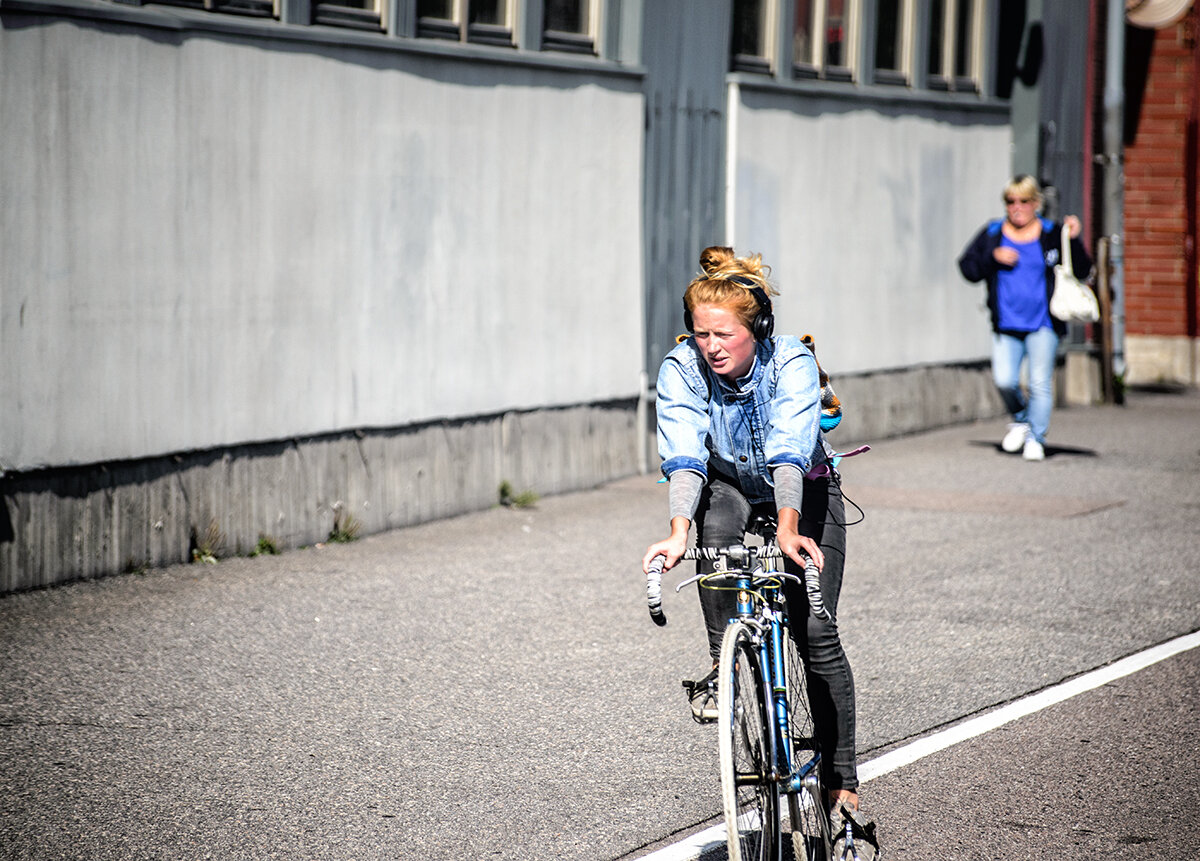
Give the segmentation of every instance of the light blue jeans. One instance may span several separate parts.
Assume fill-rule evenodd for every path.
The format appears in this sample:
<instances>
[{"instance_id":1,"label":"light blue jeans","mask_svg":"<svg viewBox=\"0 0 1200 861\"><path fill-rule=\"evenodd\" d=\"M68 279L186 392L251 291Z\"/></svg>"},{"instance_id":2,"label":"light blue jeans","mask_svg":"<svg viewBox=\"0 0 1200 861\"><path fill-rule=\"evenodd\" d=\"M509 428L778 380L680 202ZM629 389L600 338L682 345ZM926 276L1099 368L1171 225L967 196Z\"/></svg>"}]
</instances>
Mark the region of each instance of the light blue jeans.
<instances>
[{"instance_id":1,"label":"light blue jeans","mask_svg":"<svg viewBox=\"0 0 1200 861\"><path fill-rule=\"evenodd\" d=\"M1016 422L1029 424L1032 438L1044 444L1050 421L1053 403L1053 379L1059 337L1052 328L1044 327L1021 336L995 333L993 339L992 369L994 381L1008 411ZM1022 362L1028 356L1028 396L1020 387L1020 373Z\"/></svg>"}]
</instances>

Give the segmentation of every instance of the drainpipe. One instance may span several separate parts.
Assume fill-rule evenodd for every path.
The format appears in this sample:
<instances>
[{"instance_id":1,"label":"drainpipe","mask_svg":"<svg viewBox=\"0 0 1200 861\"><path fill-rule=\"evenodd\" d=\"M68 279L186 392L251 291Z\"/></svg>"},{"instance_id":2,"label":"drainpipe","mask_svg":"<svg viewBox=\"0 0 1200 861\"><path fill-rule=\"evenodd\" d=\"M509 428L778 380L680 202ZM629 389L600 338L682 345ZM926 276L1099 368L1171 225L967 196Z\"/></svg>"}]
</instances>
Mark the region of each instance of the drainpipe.
<instances>
[{"instance_id":1,"label":"drainpipe","mask_svg":"<svg viewBox=\"0 0 1200 861\"><path fill-rule=\"evenodd\" d=\"M639 373L638 397L635 415L635 422L637 465L639 475L646 475L649 470L647 448L649 402L648 373L644 370Z\"/></svg>"},{"instance_id":2,"label":"drainpipe","mask_svg":"<svg viewBox=\"0 0 1200 861\"><path fill-rule=\"evenodd\" d=\"M1125 346L1125 310L1123 224L1124 190L1123 151L1125 36L1125 3L1121 0L1107 0L1103 133L1104 197L1103 228L1109 239L1110 286L1113 294L1111 319L1114 375L1122 382L1126 373ZM1115 387L1118 404L1123 401L1123 383Z\"/></svg>"},{"instance_id":3,"label":"drainpipe","mask_svg":"<svg viewBox=\"0 0 1200 861\"><path fill-rule=\"evenodd\" d=\"M1185 305L1187 315L1186 330L1188 338L1188 382L1192 385L1199 383L1197 360L1198 312L1197 303L1200 278L1198 274L1198 260L1200 237L1200 218L1197 211L1197 197L1200 190L1197 173L1200 162L1200 31L1200 11L1193 7L1186 25L1186 32L1192 43L1191 89L1186 138L1184 171L1185 179L1187 232L1185 239L1186 290Z\"/></svg>"},{"instance_id":4,"label":"drainpipe","mask_svg":"<svg viewBox=\"0 0 1200 861\"><path fill-rule=\"evenodd\" d=\"M740 89L737 83L728 83L727 90L725 160L725 245L735 246L735 228L737 209L737 182L738 134Z\"/></svg>"}]
</instances>

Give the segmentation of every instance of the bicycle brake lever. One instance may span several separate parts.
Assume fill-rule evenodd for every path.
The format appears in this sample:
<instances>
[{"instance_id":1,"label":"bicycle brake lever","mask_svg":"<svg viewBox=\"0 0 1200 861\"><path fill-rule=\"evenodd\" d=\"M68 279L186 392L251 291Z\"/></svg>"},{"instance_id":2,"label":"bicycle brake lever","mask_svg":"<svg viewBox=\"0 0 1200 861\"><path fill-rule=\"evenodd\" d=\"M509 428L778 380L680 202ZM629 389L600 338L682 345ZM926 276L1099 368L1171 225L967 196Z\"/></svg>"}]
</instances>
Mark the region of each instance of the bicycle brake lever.
<instances>
[{"instance_id":1,"label":"bicycle brake lever","mask_svg":"<svg viewBox=\"0 0 1200 861\"><path fill-rule=\"evenodd\" d=\"M697 574L682 581L675 587L675 591L678 593L685 587L700 580L707 575L703 574Z\"/></svg>"}]
</instances>

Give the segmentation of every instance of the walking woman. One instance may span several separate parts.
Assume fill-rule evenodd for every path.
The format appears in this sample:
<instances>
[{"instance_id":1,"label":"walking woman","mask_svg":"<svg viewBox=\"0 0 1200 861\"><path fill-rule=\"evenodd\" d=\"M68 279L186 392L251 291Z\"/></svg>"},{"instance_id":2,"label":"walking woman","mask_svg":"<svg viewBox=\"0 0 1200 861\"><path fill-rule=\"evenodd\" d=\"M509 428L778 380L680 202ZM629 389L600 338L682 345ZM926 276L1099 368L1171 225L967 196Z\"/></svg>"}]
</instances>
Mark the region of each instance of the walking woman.
<instances>
[{"instance_id":1,"label":"walking woman","mask_svg":"<svg viewBox=\"0 0 1200 861\"><path fill-rule=\"evenodd\" d=\"M980 229L957 261L962 275L970 282L986 281L993 334L992 369L994 382L1013 420L1000 446L1009 453L1022 452L1026 461L1042 461L1045 456L1044 447L1053 405L1053 379L1058 343L1068 326L1050 314L1049 302L1054 286L1053 266L1060 260L1061 227L1068 227L1073 271L1082 280L1087 278L1093 265L1080 239L1081 225L1077 217L1069 214L1061 224L1039 217L1044 197L1037 182L1026 174L1012 178L1002 191L1006 217L993 220ZM1020 379L1021 364L1028 359L1028 394L1021 390Z\"/></svg>"},{"instance_id":2,"label":"walking woman","mask_svg":"<svg viewBox=\"0 0 1200 861\"><path fill-rule=\"evenodd\" d=\"M832 618L823 622L810 613L792 615L792 634L806 666L825 783L835 822L857 821L858 787L855 754L855 692L851 669L839 637L836 616L845 556L846 535L843 499L836 473L810 479L807 474L830 459L821 430L821 376L814 354L795 336L773 336L772 289L760 256L736 257L731 247L710 247L700 255L702 273L689 284L684 295L684 324L691 333L664 358L657 380L657 433L663 473L669 481L670 536L648 547L642 567L661 554L669 570L687 549L689 531L694 522L699 546L721 547L743 542L751 517L760 511L777 516L777 538L789 571L801 575L807 555L820 567L823 598ZM731 591L700 589L713 672L695 688L692 706L696 720L715 720L714 685L721 638L737 599ZM713 571L713 562L700 562L700 571ZM807 606L801 590L794 606Z\"/></svg>"}]
</instances>

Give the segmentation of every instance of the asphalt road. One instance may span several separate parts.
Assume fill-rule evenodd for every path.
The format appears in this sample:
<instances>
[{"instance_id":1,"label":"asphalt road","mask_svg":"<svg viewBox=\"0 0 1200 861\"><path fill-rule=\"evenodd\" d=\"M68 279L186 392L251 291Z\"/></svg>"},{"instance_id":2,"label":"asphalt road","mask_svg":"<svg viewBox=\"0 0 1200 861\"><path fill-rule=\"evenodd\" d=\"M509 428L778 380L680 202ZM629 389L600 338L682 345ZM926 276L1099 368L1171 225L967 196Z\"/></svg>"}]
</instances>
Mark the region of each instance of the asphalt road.
<instances>
[{"instance_id":1,"label":"asphalt road","mask_svg":"<svg viewBox=\"0 0 1200 861\"><path fill-rule=\"evenodd\" d=\"M666 629L649 622L638 564L645 546L665 531L665 489L639 476L587 492L542 499L534 509L501 509L281 556L170 568L0 598L0 859L634 859L719 820L715 732L691 722L678 681L703 669L705 655L695 595L668 595ZM852 530L840 621L858 684L860 763L941 728L1200 627L1200 395L1133 393L1126 405L1056 411L1046 462L1033 465L998 451L1003 421L984 422L874 443L874 452L844 463L845 489L867 512ZM870 781L863 795L893 858L1200 858L1200 738L1196 720L1200 665L1193 650Z\"/></svg>"}]
</instances>

